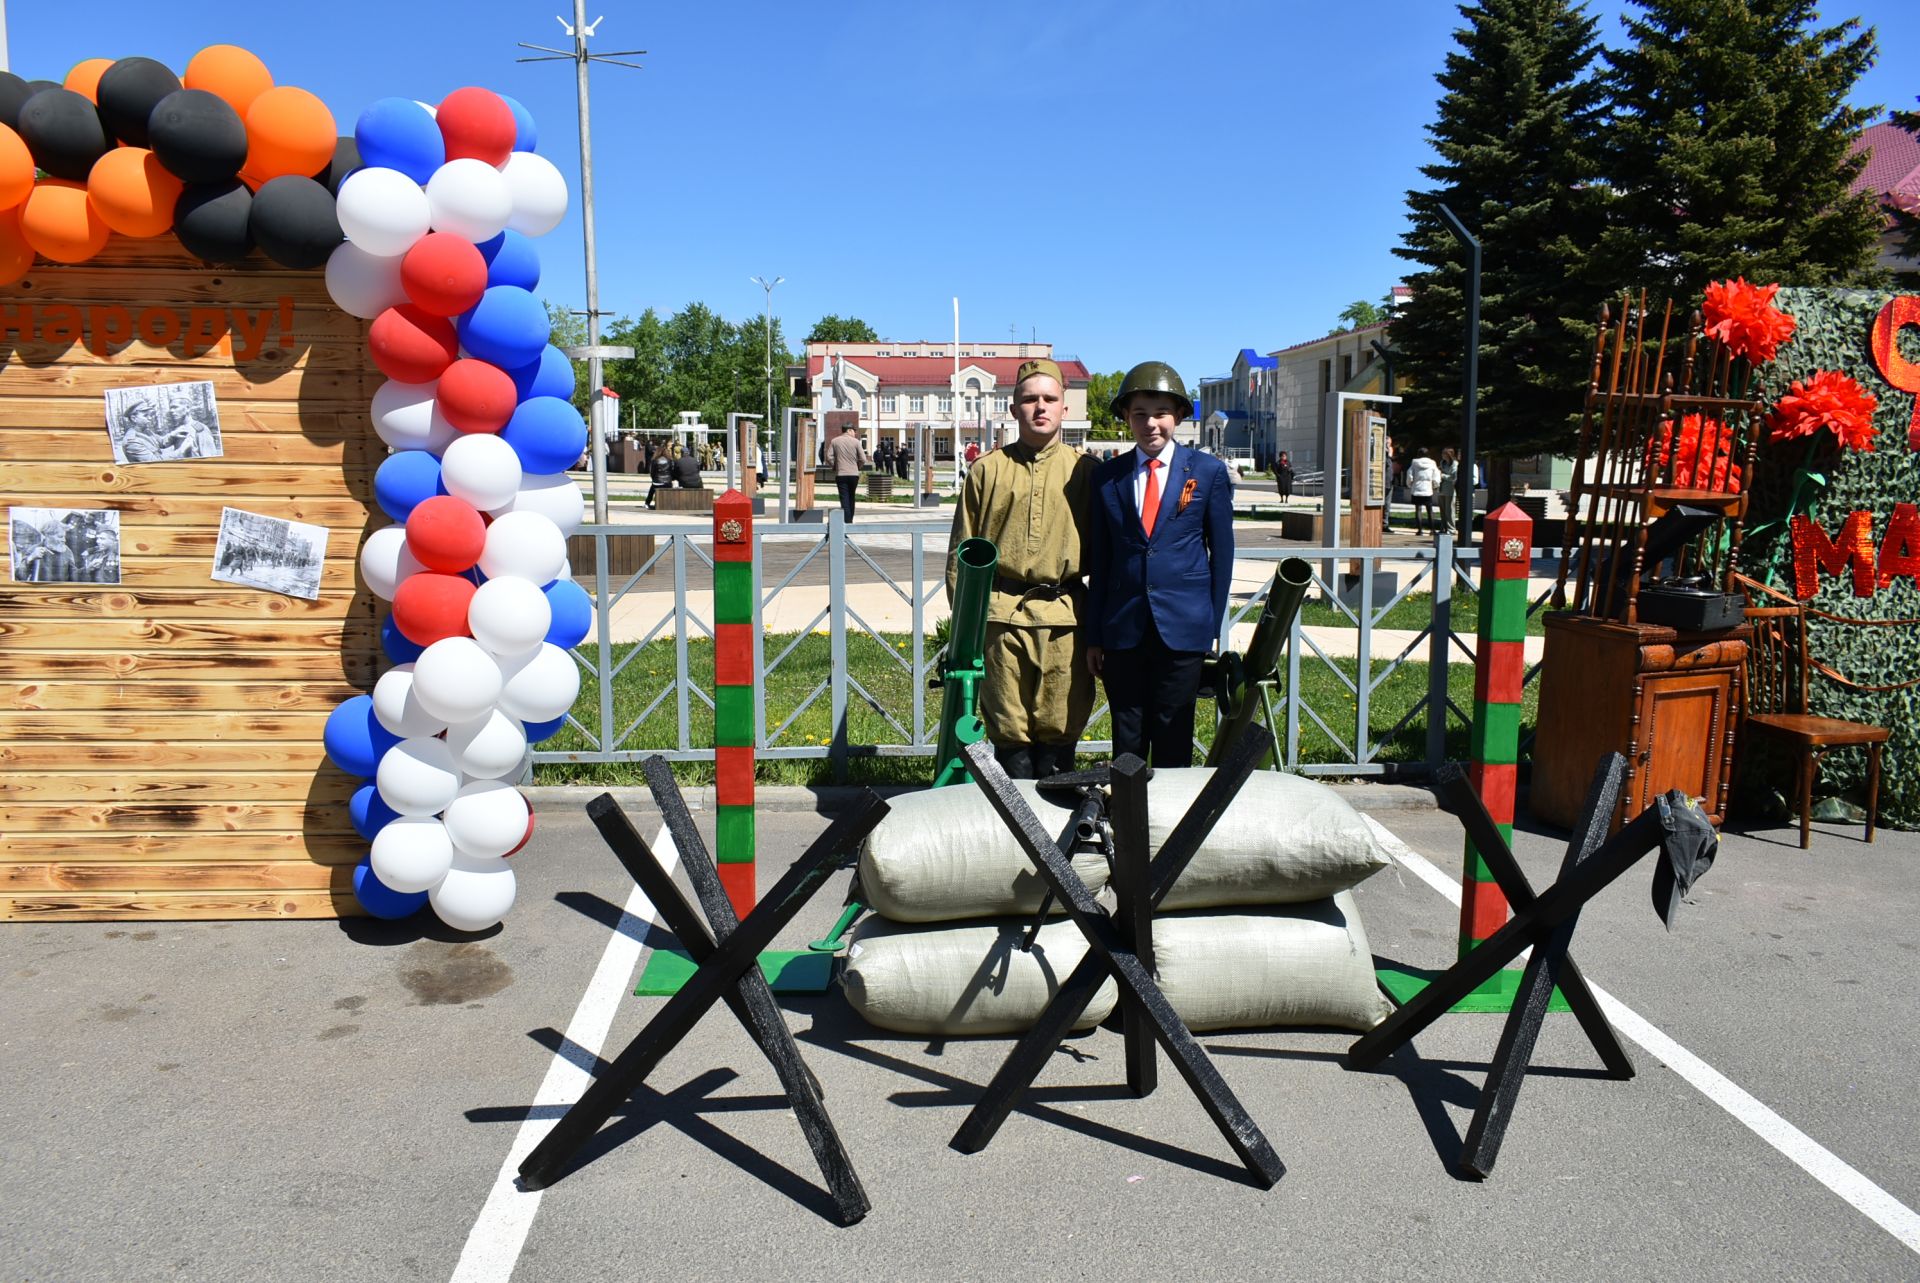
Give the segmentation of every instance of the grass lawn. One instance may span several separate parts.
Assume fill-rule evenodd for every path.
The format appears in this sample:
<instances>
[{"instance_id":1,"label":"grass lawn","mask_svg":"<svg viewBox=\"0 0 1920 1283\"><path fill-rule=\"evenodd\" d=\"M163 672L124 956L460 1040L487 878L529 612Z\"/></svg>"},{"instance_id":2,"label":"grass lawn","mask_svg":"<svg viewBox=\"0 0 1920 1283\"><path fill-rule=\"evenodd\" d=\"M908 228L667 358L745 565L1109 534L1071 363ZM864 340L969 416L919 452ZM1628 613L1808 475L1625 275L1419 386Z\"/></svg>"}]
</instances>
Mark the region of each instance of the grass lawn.
<instances>
[{"instance_id":1,"label":"grass lawn","mask_svg":"<svg viewBox=\"0 0 1920 1283\"><path fill-rule=\"evenodd\" d=\"M1374 626L1378 628L1418 630L1427 626L1432 615L1432 594L1428 592L1411 593L1392 608ZM1478 596L1456 585L1456 590L1449 603L1453 630L1466 636L1476 634L1478 617ZM1317 599L1310 599L1301 605L1301 622L1308 625L1356 628L1354 621L1338 607ZM1528 617L1526 631L1527 636L1544 636L1544 617L1550 609L1550 605L1543 605Z\"/></svg>"},{"instance_id":2,"label":"grass lawn","mask_svg":"<svg viewBox=\"0 0 1920 1283\"><path fill-rule=\"evenodd\" d=\"M653 641L631 658L614 682L615 735L622 733L657 698L661 702L625 737L621 750L668 749L678 743L677 701L670 692L676 675L671 640ZM912 730L912 682L908 672L887 653L907 659L911 638L885 633L885 645L860 632L847 640L849 674L908 731ZM855 746L847 777L852 783L925 783L932 758L859 756L860 744L907 742L906 737L856 691L848 692L848 739ZM830 638L809 634L775 670L763 691L767 731L771 735L827 676L830 666ZM1345 741L1352 737L1355 697L1342 680L1315 656L1302 660L1301 697ZM1427 665L1408 661L1375 688L1370 699L1370 725L1374 736L1385 734L1426 692ZM536 765L533 779L540 784L638 784L638 763L559 763ZM776 741L777 746L821 747L831 742L830 691L822 690ZM774 759L760 758L757 779L766 784L805 785L832 781L826 758ZM1349 750L1338 745L1302 711L1299 750L1304 764L1352 761ZM1381 762L1411 762L1425 757L1425 715L1415 718L1374 755ZM704 638L689 644L688 672L693 685L712 691L712 644ZM690 745L712 745L713 713L697 695L689 695ZM1448 684L1454 705L1471 714L1472 672L1466 665L1451 665ZM574 716L591 729L598 721L598 690L592 674L585 674ZM570 726L540 746L542 751L587 751L590 741ZM1467 752L1467 726L1450 718L1446 756L1463 760ZM712 782L711 762L677 763L676 772L687 783ZM929 739L937 730L940 691L925 691L924 716ZM1537 713L1537 686L1529 686L1522 716L1522 735L1530 734ZM1198 719L1203 742L1212 740L1212 701L1202 700ZM765 656L774 660L794 639L792 634L766 637ZM1104 714L1086 731L1088 740L1106 740L1110 726ZM1353 660L1338 665L1350 682L1357 668ZM1285 716L1276 697L1276 717Z\"/></svg>"}]
</instances>

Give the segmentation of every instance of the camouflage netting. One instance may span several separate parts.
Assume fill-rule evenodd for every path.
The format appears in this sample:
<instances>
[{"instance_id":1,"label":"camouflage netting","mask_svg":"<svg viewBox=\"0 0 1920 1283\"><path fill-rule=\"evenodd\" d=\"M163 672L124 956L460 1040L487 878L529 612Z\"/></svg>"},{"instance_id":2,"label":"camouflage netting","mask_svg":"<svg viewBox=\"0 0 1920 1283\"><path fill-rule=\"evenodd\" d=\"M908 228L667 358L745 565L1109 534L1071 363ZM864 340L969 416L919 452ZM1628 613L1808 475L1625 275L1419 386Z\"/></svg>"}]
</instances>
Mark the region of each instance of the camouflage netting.
<instances>
[{"instance_id":1,"label":"camouflage netting","mask_svg":"<svg viewBox=\"0 0 1920 1283\"><path fill-rule=\"evenodd\" d=\"M1784 521L1797 471L1804 465L1826 478L1825 488L1809 486L1801 507L1830 535L1836 535L1849 512L1871 512L1876 549L1897 503L1920 503L1920 457L1907 446L1916 397L1889 385L1876 366L1869 347L1871 325L1891 295L1876 291L1792 288L1782 290L1775 302L1799 322L1796 332L1762 373L1762 393L1770 405L1789 385L1822 369L1846 372L1878 399L1874 452L1840 451L1827 430L1819 433L1811 464L1803 440L1773 445L1762 438L1753 483L1754 500L1739 561L1744 572L1788 593L1793 591L1792 551ZM1875 723L1893 731L1882 764L1881 822L1896 828L1920 828L1920 685L1889 692L1862 691L1818 675L1810 685L1810 707L1815 714ZM1873 628L1809 616L1810 654L1861 686L1890 686L1920 678L1920 626ZM1920 620L1920 593L1911 577L1898 578L1867 598L1854 597L1849 577L1823 575L1810 607L1850 620ZM1864 802L1866 765L1864 749L1836 750L1823 761L1816 799L1841 795ZM1743 770L1747 780L1785 791L1792 777L1789 764L1756 756ZM1920 329L1906 327L1898 337L1901 353L1920 362Z\"/></svg>"}]
</instances>

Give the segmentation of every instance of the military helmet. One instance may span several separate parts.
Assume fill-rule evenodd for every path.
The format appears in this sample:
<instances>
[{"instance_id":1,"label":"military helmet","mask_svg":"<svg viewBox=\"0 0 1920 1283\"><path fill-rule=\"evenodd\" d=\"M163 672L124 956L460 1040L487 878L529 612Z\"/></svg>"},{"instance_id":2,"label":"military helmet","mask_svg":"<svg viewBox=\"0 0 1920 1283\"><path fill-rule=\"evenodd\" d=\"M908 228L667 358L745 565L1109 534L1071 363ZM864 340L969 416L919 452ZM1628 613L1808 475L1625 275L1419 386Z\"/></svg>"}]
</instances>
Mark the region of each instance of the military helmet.
<instances>
[{"instance_id":1,"label":"military helmet","mask_svg":"<svg viewBox=\"0 0 1920 1283\"><path fill-rule=\"evenodd\" d=\"M1182 420L1191 419L1193 415L1193 404L1179 375L1169 364L1159 361L1147 361L1138 364L1128 371L1110 405L1111 413L1118 419L1125 419L1125 403L1132 394L1138 392L1164 393L1172 397L1183 406Z\"/></svg>"}]
</instances>

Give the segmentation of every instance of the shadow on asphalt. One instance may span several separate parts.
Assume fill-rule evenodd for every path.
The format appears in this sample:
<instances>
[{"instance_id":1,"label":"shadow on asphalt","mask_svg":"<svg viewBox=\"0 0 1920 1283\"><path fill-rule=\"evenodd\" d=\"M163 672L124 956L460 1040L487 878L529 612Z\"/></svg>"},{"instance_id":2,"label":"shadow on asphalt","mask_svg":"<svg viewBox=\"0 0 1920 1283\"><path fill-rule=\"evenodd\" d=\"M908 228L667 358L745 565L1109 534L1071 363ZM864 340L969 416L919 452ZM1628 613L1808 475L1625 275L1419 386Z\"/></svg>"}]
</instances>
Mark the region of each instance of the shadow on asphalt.
<instances>
[{"instance_id":1,"label":"shadow on asphalt","mask_svg":"<svg viewBox=\"0 0 1920 1283\"><path fill-rule=\"evenodd\" d=\"M575 891L561 891L554 896L556 902L612 930L618 930L650 949L672 949L678 946L678 940L662 925L648 921L637 923L644 928L643 934L635 935L631 926L639 920L630 920L622 907L594 893Z\"/></svg>"},{"instance_id":2,"label":"shadow on asphalt","mask_svg":"<svg viewBox=\"0 0 1920 1283\"><path fill-rule=\"evenodd\" d=\"M427 908L407 918L395 921L363 917L342 917L336 920L337 928L356 944L378 947L392 947L411 944L426 940L455 945L485 942L501 934L504 928L500 922L482 932L465 932L449 927Z\"/></svg>"}]
</instances>

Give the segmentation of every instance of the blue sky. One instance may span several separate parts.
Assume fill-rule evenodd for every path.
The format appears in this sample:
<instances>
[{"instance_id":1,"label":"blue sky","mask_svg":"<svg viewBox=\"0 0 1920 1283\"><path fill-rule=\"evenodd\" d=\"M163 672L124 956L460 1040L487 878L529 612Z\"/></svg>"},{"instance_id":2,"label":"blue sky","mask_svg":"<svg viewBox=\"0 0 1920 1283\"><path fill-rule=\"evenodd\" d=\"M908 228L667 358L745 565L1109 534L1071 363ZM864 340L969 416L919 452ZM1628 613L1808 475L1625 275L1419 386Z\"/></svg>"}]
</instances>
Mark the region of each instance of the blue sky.
<instances>
[{"instance_id":1,"label":"blue sky","mask_svg":"<svg viewBox=\"0 0 1920 1283\"><path fill-rule=\"evenodd\" d=\"M967 341L1036 336L1102 370L1167 358L1191 381L1224 371L1241 345L1267 350L1323 334L1350 300L1379 298L1398 277L1403 192L1419 182L1439 68L1459 16L1442 0L1380 0L1369 6L1282 0L1169 4L979 2L952 6L876 2L657 4L590 4L589 19L604 13L594 49L647 49L643 71L597 66L592 97L602 304L612 311L675 310L696 299L733 318L759 315L763 296L749 276L784 274L774 305L793 339L825 312L859 315L893 339L946 338L957 293ZM337 0L312 5L194 6L44 1L10 6L7 18L11 69L56 79L82 57L150 55L179 70L199 46L224 41L254 49L277 77L322 96L347 132L363 106L388 94L434 100L467 83L518 96L541 125L541 149L577 184L579 161L571 64L516 64L516 41L562 45L561 0L477 0L453 5ZM1881 55L1856 100L1909 106L1920 92L1920 2L1860 0L1826 8L1878 27ZM584 305L578 212L542 241L547 297ZM1617 41L1624 0L1595 0L1604 38Z\"/></svg>"}]
</instances>

